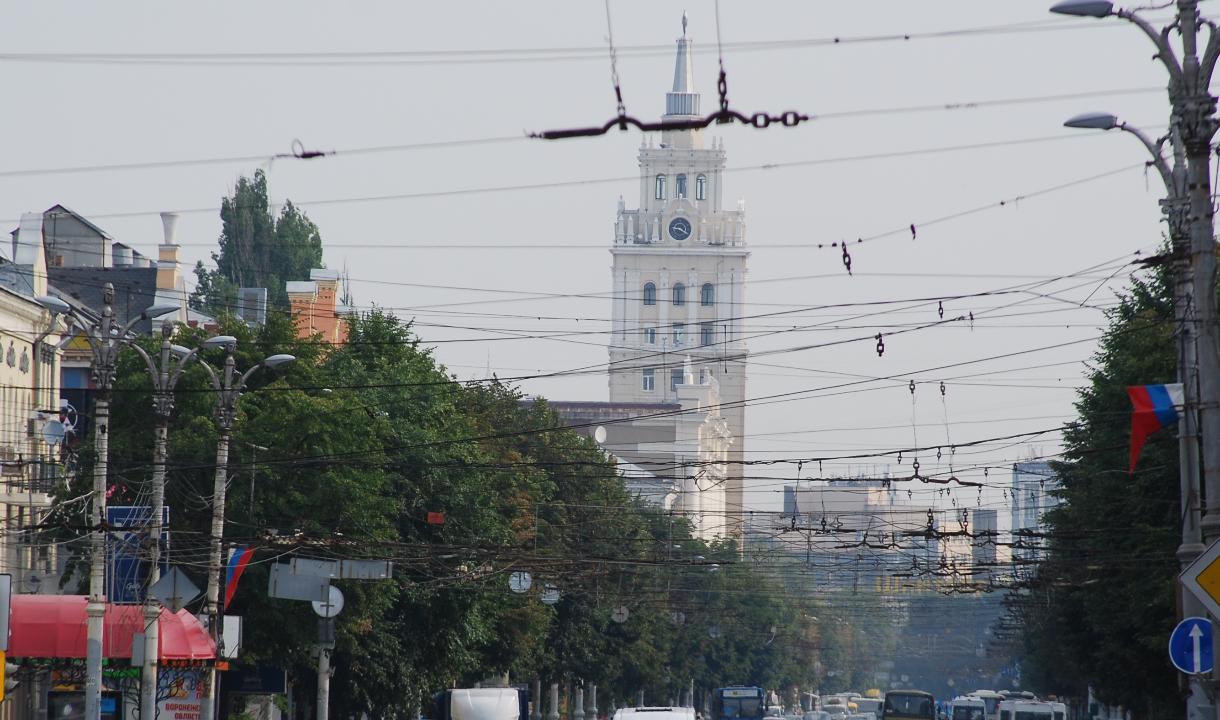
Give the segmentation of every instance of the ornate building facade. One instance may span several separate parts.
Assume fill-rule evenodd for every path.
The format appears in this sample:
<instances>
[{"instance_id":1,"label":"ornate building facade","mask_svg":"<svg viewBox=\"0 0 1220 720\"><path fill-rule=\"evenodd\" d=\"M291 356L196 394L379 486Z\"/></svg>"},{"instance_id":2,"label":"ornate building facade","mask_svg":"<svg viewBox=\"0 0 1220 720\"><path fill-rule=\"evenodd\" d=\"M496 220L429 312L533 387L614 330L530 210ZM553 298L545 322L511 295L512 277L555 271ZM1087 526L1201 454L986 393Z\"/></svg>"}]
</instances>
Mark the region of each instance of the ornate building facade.
<instances>
[{"instance_id":1,"label":"ornate building facade","mask_svg":"<svg viewBox=\"0 0 1220 720\"><path fill-rule=\"evenodd\" d=\"M728 451L723 501L728 515L726 534L738 534L743 510L746 364L748 354L744 334L747 258L744 200L725 208L723 177L726 157L722 138L706 140L704 129L661 132L659 139L648 136L639 148L640 192L638 209L628 209L620 198L613 242L613 336L608 350L610 403L679 404L679 389L691 374L683 369L686 362L694 366L693 376L717 385L717 413L724 418L732 438ZM695 88L690 42L685 34L679 39L673 89L666 96L665 120L687 120L700 116L700 97Z\"/></svg>"}]
</instances>

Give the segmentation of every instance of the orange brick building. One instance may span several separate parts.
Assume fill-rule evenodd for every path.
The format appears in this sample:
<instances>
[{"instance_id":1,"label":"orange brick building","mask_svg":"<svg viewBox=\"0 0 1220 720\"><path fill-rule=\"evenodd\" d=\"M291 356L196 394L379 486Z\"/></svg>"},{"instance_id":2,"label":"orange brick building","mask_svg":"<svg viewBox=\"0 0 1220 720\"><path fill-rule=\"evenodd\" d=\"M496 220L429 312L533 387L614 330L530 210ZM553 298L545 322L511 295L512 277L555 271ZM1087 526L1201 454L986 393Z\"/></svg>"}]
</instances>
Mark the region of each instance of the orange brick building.
<instances>
[{"instance_id":1,"label":"orange brick building","mask_svg":"<svg viewBox=\"0 0 1220 720\"><path fill-rule=\"evenodd\" d=\"M309 281L291 281L286 283L286 290L290 301L292 316L296 325L298 337L307 338L317 333L321 334L323 341L336 346L342 346L347 339L348 327L345 318L350 312L349 307L337 305L337 297L340 283L338 271L326 269L312 269Z\"/></svg>"}]
</instances>

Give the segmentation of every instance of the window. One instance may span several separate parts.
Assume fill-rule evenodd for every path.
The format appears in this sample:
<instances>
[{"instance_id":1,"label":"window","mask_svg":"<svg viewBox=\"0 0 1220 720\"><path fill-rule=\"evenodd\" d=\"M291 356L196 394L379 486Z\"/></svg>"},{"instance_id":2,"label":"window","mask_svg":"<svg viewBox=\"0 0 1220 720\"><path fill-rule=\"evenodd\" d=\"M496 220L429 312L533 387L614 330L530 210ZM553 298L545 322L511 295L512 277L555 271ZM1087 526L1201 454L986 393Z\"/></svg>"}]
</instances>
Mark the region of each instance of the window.
<instances>
[{"instance_id":1,"label":"window","mask_svg":"<svg viewBox=\"0 0 1220 720\"><path fill-rule=\"evenodd\" d=\"M652 327L648 327L643 330L643 335L644 343L652 345L656 343L656 330Z\"/></svg>"},{"instance_id":2,"label":"window","mask_svg":"<svg viewBox=\"0 0 1220 720\"><path fill-rule=\"evenodd\" d=\"M655 199L664 200L666 196L666 176L660 174L656 176L655 185Z\"/></svg>"},{"instance_id":3,"label":"window","mask_svg":"<svg viewBox=\"0 0 1220 720\"><path fill-rule=\"evenodd\" d=\"M706 200L707 182L706 174L699 174L696 179L696 200Z\"/></svg>"},{"instance_id":4,"label":"window","mask_svg":"<svg viewBox=\"0 0 1220 720\"><path fill-rule=\"evenodd\" d=\"M655 389L655 372L652 368L643 370L642 389L645 392L653 392Z\"/></svg>"},{"instance_id":5,"label":"window","mask_svg":"<svg viewBox=\"0 0 1220 720\"><path fill-rule=\"evenodd\" d=\"M672 327L673 341L673 345L682 345L684 341L685 328L683 323L674 323Z\"/></svg>"},{"instance_id":6,"label":"window","mask_svg":"<svg viewBox=\"0 0 1220 720\"><path fill-rule=\"evenodd\" d=\"M700 344L703 346L708 346L714 344L715 332L714 323L707 322L701 323L700 330Z\"/></svg>"},{"instance_id":7,"label":"window","mask_svg":"<svg viewBox=\"0 0 1220 720\"><path fill-rule=\"evenodd\" d=\"M685 305L685 286L681 283L675 283L672 289L672 304L676 306L681 306Z\"/></svg>"},{"instance_id":8,"label":"window","mask_svg":"<svg viewBox=\"0 0 1220 720\"><path fill-rule=\"evenodd\" d=\"M676 391L676 387L683 384L684 380L684 374L682 369L671 369L671 392Z\"/></svg>"},{"instance_id":9,"label":"window","mask_svg":"<svg viewBox=\"0 0 1220 720\"><path fill-rule=\"evenodd\" d=\"M654 283L648 281L643 288L643 304L647 306L656 305L656 287Z\"/></svg>"},{"instance_id":10,"label":"window","mask_svg":"<svg viewBox=\"0 0 1220 720\"><path fill-rule=\"evenodd\" d=\"M704 283L701 288L701 305L706 307L714 305L714 286L710 283Z\"/></svg>"},{"instance_id":11,"label":"window","mask_svg":"<svg viewBox=\"0 0 1220 720\"><path fill-rule=\"evenodd\" d=\"M687 178L685 174L679 174L676 178L675 196L681 198L687 197Z\"/></svg>"}]
</instances>

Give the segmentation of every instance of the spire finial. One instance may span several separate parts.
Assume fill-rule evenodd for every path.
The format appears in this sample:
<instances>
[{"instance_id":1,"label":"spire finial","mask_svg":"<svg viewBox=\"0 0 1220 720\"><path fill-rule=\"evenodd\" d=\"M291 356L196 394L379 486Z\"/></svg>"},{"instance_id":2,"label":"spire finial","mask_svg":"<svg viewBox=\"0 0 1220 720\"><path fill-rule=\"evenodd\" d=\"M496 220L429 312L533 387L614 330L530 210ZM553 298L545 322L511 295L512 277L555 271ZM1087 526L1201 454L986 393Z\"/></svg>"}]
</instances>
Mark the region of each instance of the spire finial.
<instances>
[{"instance_id":1,"label":"spire finial","mask_svg":"<svg viewBox=\"0 0 1220 720\"><path fill-rule=\"evenodd\" d=\"M684 38L686 36L688 20L687 14L685 10L684 10L682 18L682 22L683 36Z\"/></svg>"}]
</instances>

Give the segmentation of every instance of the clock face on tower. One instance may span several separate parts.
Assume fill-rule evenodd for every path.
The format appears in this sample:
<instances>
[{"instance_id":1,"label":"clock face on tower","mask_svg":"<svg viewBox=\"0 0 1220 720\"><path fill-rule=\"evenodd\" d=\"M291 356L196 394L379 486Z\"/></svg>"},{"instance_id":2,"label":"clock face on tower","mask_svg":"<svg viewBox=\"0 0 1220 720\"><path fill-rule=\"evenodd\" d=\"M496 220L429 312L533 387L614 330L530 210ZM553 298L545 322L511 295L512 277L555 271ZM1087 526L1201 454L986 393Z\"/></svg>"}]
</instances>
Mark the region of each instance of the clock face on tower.
<instances>
[{"instance_id":1,"label":"clock face on tower","mask_svg":"<svg viewBox=\"0 0 1220 720\"><path fill-rule=\"evenodd\" d=\"M669 233L676 241L682 241L686 239L691 235L692 227L690 223L687 219L679 217L671 221L669 225Z\"/></svg>"}]
</instances>

